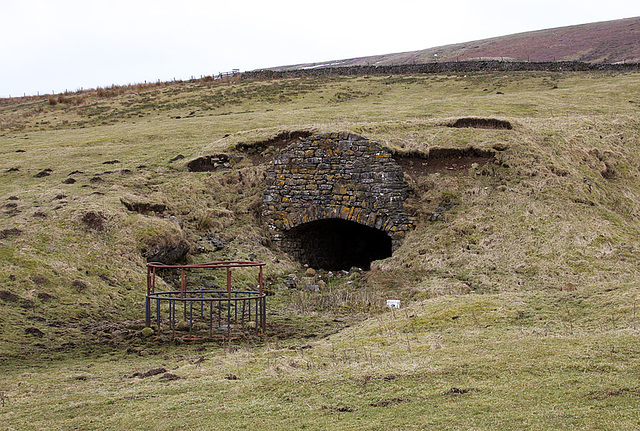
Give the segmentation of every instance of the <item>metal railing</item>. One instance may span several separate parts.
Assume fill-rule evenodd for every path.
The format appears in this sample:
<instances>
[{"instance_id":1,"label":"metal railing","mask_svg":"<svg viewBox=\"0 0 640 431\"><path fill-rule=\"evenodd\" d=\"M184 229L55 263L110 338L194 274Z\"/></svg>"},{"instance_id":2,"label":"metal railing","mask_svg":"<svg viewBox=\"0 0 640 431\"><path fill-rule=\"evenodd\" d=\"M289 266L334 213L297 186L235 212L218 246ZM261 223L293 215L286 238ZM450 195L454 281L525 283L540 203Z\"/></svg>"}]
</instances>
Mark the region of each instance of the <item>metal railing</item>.
<instances>
[{"instance_id":1,"label":"metal railing","mask_svg":"<svg viewBox=\"0 0 640 431\"><path fill-rule=\"evenodd\" d=\"M263 288L263 262L237 261L226 261L187 265L168 265L156 262L147 263L147 290L145 308L145 322L148 327L156 326L159 334L164 324L173 331L177 329L186 330L190 333L208 330L210 337L216 332L226 332L230 338L232 330L254 330L259 333L264 333L266 329L266 294ZM257 268L256 289L234 289L233 270L243 268ZM215 271L226 271L226 289L222 289L209 282L209 286L201 285L206 278L193 276L197 272ZM180 276L174 284L173 289L158 291L159 279L163 280L162 284L167 285L163 278L176 278L176 273Z\"/></svg>"}]
</instances>

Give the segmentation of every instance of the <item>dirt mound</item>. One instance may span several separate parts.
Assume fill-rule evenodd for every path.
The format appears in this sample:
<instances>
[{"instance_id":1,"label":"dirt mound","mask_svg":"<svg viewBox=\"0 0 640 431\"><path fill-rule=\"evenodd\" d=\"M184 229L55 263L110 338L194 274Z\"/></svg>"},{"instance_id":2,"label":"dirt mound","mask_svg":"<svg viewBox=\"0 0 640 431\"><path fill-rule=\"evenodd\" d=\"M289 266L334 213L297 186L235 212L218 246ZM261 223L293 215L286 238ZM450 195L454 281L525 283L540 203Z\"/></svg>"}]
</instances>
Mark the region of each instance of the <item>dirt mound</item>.
<instances>
[{"instance_id":1,"label":"dirt mound","mask_svg":"<svg viewBox=\"0 0 640 431\"><path fill-rule=\"evenodd\" d=\"M466 118L459 118L454 122L448 125L448 127L457 128L474 128L487 129L508 130L512 130L513 128L512 124L508 121L491 118L484 118L468 117Z\"/></svg>"},{"instance_id":2,"label":"dirt mound","mask_svg":"<svg viewBox=\"0 0 640 431\"><path fill-rule=\"evenodd\" d=\"M475 164L480 167L493 162L495 159L495 153L491 151L483 150L472 147L463 149L441 148L433 148L426 154L419 153L399 154L394 155L395 160L402 168L403 172L407 173L412 176L418 176L436 173L459 173L466 172Z\"/></svg>"},{"instance_id":3,"label":"dirt mound","mask_svg":"<svg viewBox=\"0 0 640 431\"><path fill-rule=\"evenodd\" d=\"M18 236L23 232L19 229L15 228L11 228L9 229L5 229L0 231L0 239L3 239L7 238L11 236Z\"/></svg>"},{"instance_id":4,"label":"dirt mound","mask_svg":"<svg viewBox=\"0 0 640 431\"><path fill-rule=\"evenodd\" d=\"M107 218L102 212L96 211L89 211L82 216L81 220L87 228L98 231L102 231L106 229Z\"/></svg>"}]
</instances>

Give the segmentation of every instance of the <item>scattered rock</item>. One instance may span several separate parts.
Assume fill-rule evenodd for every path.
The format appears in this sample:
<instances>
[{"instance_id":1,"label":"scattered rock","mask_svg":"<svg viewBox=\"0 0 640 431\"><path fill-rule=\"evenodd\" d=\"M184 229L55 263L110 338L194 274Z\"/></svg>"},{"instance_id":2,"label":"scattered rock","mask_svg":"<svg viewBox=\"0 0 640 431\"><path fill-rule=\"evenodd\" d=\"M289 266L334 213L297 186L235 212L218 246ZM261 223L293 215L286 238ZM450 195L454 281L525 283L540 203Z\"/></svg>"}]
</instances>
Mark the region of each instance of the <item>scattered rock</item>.
<instances>
[{"instance_id":1,"label":"scattered rock","mask_svg":"<svg viewBox=\"0 0 640 431\"><path fill-rule=\"evenodd\" d=\"M227 245L226 241L222 239L217 237L214 233L208 233L204 238L206 242L214 248L214 251L218 251L223 249L227 247Z\"/></svg>"},{"instance_id":2,"label":"scattered rock","mask_svg":"<svg viewBox=\"0 0 640 431\"><path fill-rule=\"evenodd\" d=\"M61 182L64 184L72 184L76 183L76 180L73 178L68 178Z\"/></svg>"},{"instance_id":3,"label":"scattered rock","mask_svg":"<svg viewBox=\"0 0 640 431\"><path fill-rule=\"evenodd\" d=\"M232 374L228 374L225 378L228 380L238 380L238 377L234 374L230 373Z\"/></svg>"},{"instance_id":4,"label":"scattered rock","mask_svg":"<svg viewBox=\"0 0 640 431\"><path fill-rule=\"evenodd\" d=\"M451 197L447 197L442 201L441 201L439 205L429 217L429 221L433 222L439 220L443 213L453 208L454 204Z\"/></svg>"},{"instance_id":5,"label":"scattered rock","mask_svg":"<svg viewBox=\"0 0 640 431\"><path fill-rule=\"evenodd\" d=\"M316 272L315 269L311 268L308 268L305 273L305 276L308 277L314 277L316 276Z\"/></svg>"},{"instance_id":6,"label":"scattered rock","mask_svg":"<svg viewBox=\"0 0 640 431\"><path fill-rule=\"evenodd\" d=\"M16 196L11 196L6 199L8 200L18 200L20 199Z\"/></svg>"},{"instance_id":7,"label":"scattered rock","mask_svg":"<svg viewBox=\"0 0 640 431\"><path fill-rule=\"evenodd\" d=\"M33 215L34 218L43 218L41 219L47 218L47 214L41 211L35 211Z\"/></svg>"},{"instance_id":8,"label":"scattered rock","mask_svg":"<svg viewBox=\"0 0 640 431\"><path fill-rule=\"evenodd\" d=\"M185 158L185 156L181 154L180 154L169 160L169 163L175 162L176 161L181 160Z\"/></svg>"},{"instance_id":9,"label":"scattered rock","mask_svg":"<svg viewBox=\"0 0 640 431\"><path fill-rule=\"evenodd\" d=\"M105 181L100 177L98 176L93 176L89 181L91 183L100 183Z\"/></svg>"},{"instance_id":10,"label":"scattered rock","mask_svg":"<svg viewBox=\"0 0 640 431\"><path fill-rule=\"evenodd\" d=\"M11 167L13 168L9 168L6 172L18 172L20 169L16 167Z\"/></svg>"},{"instance_id":11,"label":"scattered rock","mask_svg":"<svg viewBox=\"0 0 640 431\"><path fill-rule=\"evenodd\" d=\"M67 175L69 176L77 174L83 174L83 172L81 171L76 170L72 172Z\"/></svg>"},{"instance_id":12,"label":"scattered rock","mask_svg":"<svg viewBox=\"0 0 640 431\"><path fill-rule=\"evenodd\" d=\"M102 163L105 165L107 165L120 163L120 161L118 160L112 160L110 161L106 161Z\"/></svg>"}]
</instances>

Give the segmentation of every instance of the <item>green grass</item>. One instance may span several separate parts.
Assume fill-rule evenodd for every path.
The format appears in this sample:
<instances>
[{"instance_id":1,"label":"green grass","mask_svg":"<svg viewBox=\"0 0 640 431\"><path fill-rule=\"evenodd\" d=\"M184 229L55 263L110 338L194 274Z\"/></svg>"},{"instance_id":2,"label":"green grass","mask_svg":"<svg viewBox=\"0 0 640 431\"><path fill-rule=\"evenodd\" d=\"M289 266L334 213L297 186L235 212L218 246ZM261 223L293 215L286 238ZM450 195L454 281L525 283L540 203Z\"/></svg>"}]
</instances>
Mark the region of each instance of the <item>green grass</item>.
<instances>
[{"instance_id":1,"label":"green grass","mask_svg":"<svg viewBox=\"0 0 640 431\"><path fill-rule=\"evenodd\" d=\"M640 394L638 332L638 262L640 218L640 149L640 75L633 73L538 73L290 78L270 81L212 83L196 82L126 89L118 96L100 97L94 92L65 96L76 100L49 105L47 97L0 101L0 231L17 228L21 233L0 239L0 289L17 296L18 302L0 299L0 423L7 429L208 429L326 429L638 429L636 406ZM271 246L268 232L258 216L266 167L234 147L294 130L359 132L399 153L427 153L430 147L498 149L496 163L457 174L437 173L407 177L412 192L405 205L416 226L391 258L373 263L371 272L327 279L327 287L320 293L282 288L286 274L304 275L304 268ZM209 232L227 241L227 249L190 255L190 262L248 258L251 253L266 262L270 330L264 339L249 338L228 344L180 345L140 337L146 271L141 250L150 241L180 236L194 246ZM224 152L238 157L229 171L189 173L184 163L197 157ZM455 119L470 116L494 117L512 122L514 130L453 129L445 126ZM167 205L165 215L129 213L120 198ZM168 381L130 376L161 366L181 379ZM437 223L427 218L446 196L455 204ZM104 228L95 229L81 221L89 211L104 215ZM383 306L386 298L402 299L403 308L392 312ZM51 169L50 176L33 177L44 169Z\"/></svg>"}]
</instances>

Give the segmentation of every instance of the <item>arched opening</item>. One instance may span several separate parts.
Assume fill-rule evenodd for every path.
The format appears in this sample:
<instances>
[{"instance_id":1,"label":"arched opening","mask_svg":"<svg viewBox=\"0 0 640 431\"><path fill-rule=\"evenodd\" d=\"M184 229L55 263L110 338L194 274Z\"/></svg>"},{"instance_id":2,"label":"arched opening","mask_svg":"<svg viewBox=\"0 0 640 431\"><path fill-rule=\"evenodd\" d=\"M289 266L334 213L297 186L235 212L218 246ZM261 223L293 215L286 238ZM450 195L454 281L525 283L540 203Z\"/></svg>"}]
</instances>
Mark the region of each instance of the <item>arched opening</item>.
<instances>
[{"instance_id":1,"label":"arched opening","mask_svg":"<svg viewBox=\"0 0 640 431\"><path fill-rule=\"evenodd\" d=\"M289 230L285 235L285 241L288 245L289 250L303 263L315 268L330 270L347 270L353 267L357 267L368 270L372 261L392 256L392 238L384 232L355 222L332 218L319 220L303 224Z\"/></svg>"}]
</instances>

